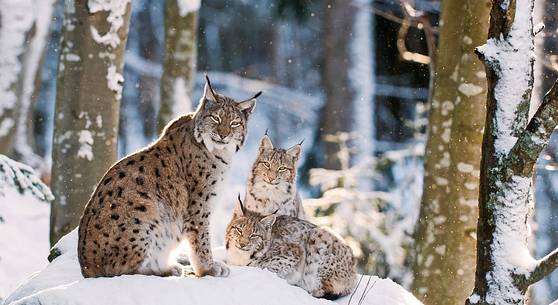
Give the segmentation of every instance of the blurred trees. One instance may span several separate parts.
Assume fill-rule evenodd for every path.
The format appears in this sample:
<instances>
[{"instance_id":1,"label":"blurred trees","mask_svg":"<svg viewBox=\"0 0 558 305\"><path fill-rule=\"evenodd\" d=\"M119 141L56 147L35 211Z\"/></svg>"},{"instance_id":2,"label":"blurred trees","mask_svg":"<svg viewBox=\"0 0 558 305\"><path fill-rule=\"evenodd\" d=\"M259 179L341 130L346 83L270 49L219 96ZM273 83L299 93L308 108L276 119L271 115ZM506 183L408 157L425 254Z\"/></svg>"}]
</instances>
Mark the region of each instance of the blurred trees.
<instances>
[{"instance_id":1,"label":"blurred trees","mask_svg":"<svg viewBox=\"0 0 558 305\"><path fill-rule=\"evenodd\" d=\"M485 116L486 84L484 67L474 53L474 48L485 41L488 30L489 0L454 0L443 2L439 32L439 50L436 64L433 89L430 106L428 137L426 147L424 181L421 209L415 236L414 279L412 290L417 297L427 304L459 304L468 296L473 286L475 258L475 237L477 212L480 154Z\"/></svg>"},{"instance_id":2,"label":"blurred trees","mask_svg":"<svg viewBox=\"0 0 558 305\"><path fill-rule=\"evenodd\" d=\"M558 144L554 135L547 148L537 167L535 186L535 196L536 210L535 219L536 225L535 230L536 234L535 255L542 256L558 247L558 209L554 206L558 196L558 182L556 173L558 162ZM558 2L554 0L541 0L535 2L536 9L535 20L542 20L545 26L543 31L535 37L537 45L541 48L536 49L537 59L535 63L535 86L533 94L537 102L541 101L542 97L552 86L554 81L558 76L556 62L558 51ZM538 285L540 289L536 289L534 294L535 304L546 304L558 299L558 272L554 272L551 276L546 278ZM536 18L538 13L540 17Z\"/></svg>"},{"instance_id":3,"label":"blurred trees","mask_svg":"<svg viewBox=\"0 0 558 305\"><path fill-rule=\"evenodd\" d=\"M41 66L49 32L49 28L55 0L7 0L0 3L0 58L0 69L2 73L0 80L0 152L41 170L46 170L42 159L33 152L32 119L34 102L37 98L41 73Z\"/></svg>"},{"instance_id":4,"label":"blurred trees","mask_svg":"<svg viewBox=\"0 0 558 305\"><path fill-rule=\"evenodd\" d=\"M165 47L163 67L163 73L161 81L161 99L158 120L158 130L161 131L166 125L170 121L177 116L192 111L192 98L195 80L197 53L197 47L198 15L200 0L189 1L171 0L166 0L165 5Z\"/></svg>"},{"instance_id":5,"label":"blurred trees","mask_svg":"<svg viewBox=\"0 0 558 305\"><path fill-rule=\"evenodd\" d=\"M65 9L60 57L58 70L54 133L53 140L52 190L56 198L51 207L51 226L50 239L52 245L62 236L70 231L78 224L82 211L97 183L108 168L116 160L118 121L123 79L122 75L124 50L126 43L131 5L130 0L106 1L65 1Z\"/></svg>"}]
</instances>

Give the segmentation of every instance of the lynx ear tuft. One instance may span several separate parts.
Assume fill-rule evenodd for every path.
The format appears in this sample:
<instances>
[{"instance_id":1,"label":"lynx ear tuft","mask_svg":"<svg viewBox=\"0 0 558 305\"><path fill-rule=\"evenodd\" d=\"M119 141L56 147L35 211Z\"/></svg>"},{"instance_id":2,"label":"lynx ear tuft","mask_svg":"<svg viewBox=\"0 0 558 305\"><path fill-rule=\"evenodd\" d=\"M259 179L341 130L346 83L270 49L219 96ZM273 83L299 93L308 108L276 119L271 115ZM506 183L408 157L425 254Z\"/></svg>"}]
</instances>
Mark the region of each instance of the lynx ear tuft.
<instances>
[{"instance_id":1,"label":"lynx ear tuft","mask_svg":"<svg viewBox=\"0 0 558 305\"><path fill-rule=\"evenodd\" d=\"M214 90L212 87L211 83L207 74L208 73L205 74L206 82L204 89L204 98L211 101L216 102L218 101L216 92Z\"/></svg>"},{"instance_id":2,"label":"lynx ear tuft","mask_svg":"<svg viewBox=\"0 0 558 305\"><path fill-rule=\"evenodd\" d=\"M245 214L245 209L240 196L240 193L239 193L237 198L237 202L233 213L233 218L243 217Z\"/></svg>"}]
</instances>

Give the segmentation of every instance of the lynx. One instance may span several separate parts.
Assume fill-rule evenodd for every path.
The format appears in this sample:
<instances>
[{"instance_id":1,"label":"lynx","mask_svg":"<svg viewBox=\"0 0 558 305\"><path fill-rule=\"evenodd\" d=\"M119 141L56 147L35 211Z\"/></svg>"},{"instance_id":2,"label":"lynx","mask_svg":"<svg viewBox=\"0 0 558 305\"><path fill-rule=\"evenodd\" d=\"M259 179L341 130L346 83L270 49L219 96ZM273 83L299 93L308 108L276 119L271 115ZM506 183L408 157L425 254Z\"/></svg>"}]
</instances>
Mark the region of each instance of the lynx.
<instances>
[{"instance_id":1,"label":"lynx","mask_svg":"<svg viewBox=\"0 0 558 305\"><path fill-rule=\"evenodd\" d=\"M302 203L301 198L296 189L297 162L301 153L301 145L298 144L288 149L275 148L266 132L261 141L257 158L253 164L248 183L245 201L247 209L263 214L287 215L306 220L306 215Z\"/></svg>"},{"instance_id":2,"label":"lynx","mask_svg":"<svg viewBox=\"0 0 558 305\"><path fill-rule=\"evenodd\" d=\"M230 166L232 156L244 143L247 132L247 121L261 92L247 100L240 102L214 92L207 75L205 89L196 112L180 117L168 124L159 139L149 146L120 160L109 169L97 186L84 210L79 227L78 255L83 277L114 276L124 274L138 274L168 276L172 275L179 276L183 274L183 268L174 258L176 248L183 241L190 244L189 258L196 276L227 276L230 270L224 263L213 260L210 246L209 227L210 208L215 201L219 192L219 186Z\"/></svg>"},{"instance_id":3,"label":"lynx","mask_svg":"<svg viewBox=\"0 0 558 305\"><path fill-rule=\"evenodd\" d=\"M318 227L309 222L290 216L277 216L273 214L265 216L243 208L239 197L239 203L231 221L227 228L225 238L226 258L227 264L260 267L276 273L290 284L301 287L315 297L321 297L333 299L349 294L355 285L356 277L355 262L351 249L344 243L342 239L326 229Z\"/></svg>"}]
</instances>

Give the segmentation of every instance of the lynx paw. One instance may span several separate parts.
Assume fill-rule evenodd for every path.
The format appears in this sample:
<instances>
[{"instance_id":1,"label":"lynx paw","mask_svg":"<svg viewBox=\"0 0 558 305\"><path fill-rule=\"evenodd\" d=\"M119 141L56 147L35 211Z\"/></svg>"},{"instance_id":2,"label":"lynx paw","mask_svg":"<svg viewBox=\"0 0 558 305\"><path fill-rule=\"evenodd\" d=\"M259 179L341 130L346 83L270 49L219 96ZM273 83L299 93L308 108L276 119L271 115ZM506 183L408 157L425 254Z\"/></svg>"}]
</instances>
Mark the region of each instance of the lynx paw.
<instances>
[{"instance_id":1,"label":"lynx paw","mask_svg":"<svg viewBox=\"0 0 558 305\"><path fill-rule=\"evenodd\" d=\"M230 270L228 266L224 263L220 261L215 261L211 270L209 274L210 275L217 277L226 277L230 274Z\"/></svg>"},{"instance_id":2,"label":"lynx paw","mask_svg":"<svg viewBox=\"0 0 558 305\"><path fill-rule=\"evenodd\" d=\"M185 275L185 271L183 266L181 265L174 265L176 266L172 266L170 270L170 274L171 276L184 277Z\"/></svg>"}]
</instances>

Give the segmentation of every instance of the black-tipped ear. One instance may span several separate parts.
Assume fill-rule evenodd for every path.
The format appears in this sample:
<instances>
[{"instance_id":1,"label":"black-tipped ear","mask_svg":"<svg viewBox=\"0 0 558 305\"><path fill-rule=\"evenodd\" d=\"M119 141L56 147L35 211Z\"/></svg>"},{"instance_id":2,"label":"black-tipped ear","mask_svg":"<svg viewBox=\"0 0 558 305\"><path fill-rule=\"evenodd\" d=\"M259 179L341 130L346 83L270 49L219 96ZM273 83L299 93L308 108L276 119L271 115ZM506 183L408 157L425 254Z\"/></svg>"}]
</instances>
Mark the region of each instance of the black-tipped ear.
<instances>
[{"instance_id":1,"label":"black-tipped ear","mask_svg":"<svg viewBox=\"0 0 558 305\"><path fill-rule=\"evenodd\" d=\"M245 211L245 209L243 203L241 199L241 197L240 193L239 193L237 198L239 203L240 208L243 215L244 215Z\"/></svg>"},{"instance_id":2,"label":"black-tipped ear","mask_svg":"<svg viewBox=\"0 0 558 305\"><path fill-rule=\"evenodd\" d=\"M211 101L216 102L218 101L216 92L214 90L212 86L209 78L207 72L205 75L206 83L204 89L204 98Z\"/></svg>"},{"instance_id":3,"label":"black-tipped ear","mask_svg":"<svg viewBox=\"0 0 558 305\"><path fill-rule=\"evenodd\" d=\"M243 113L245 113L246 117L248 117L253 111L255 109L256 103L257 98L261 95L262 92L260 91L251 98L249 99L238 103L238 106Z\"/></svg>"},{"instance_id":4,"label":"black-tipped ear","mask_svg":"<svg viewBox=\"0 0 558 305\"><path fill-rule=\"evenodd\" d=\"M300 156L301 150L301 145L299 144L297 144L292 147L288 149L287 149L286 153L290 156L294 158L296 160L298 160Z\"/></svg>"},{"instance_id":5,"label":"black-tipped ear","mask_svg":"<svg viewBox=\"0 0 558 305\"><path fill-rule=\"evenodd\" d=\"M237 201L233 214L233 218L243 217L245 214L245 209L240 196L240 192L238 195Z\"/></svg>"}]
</instances>

